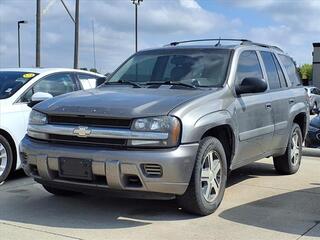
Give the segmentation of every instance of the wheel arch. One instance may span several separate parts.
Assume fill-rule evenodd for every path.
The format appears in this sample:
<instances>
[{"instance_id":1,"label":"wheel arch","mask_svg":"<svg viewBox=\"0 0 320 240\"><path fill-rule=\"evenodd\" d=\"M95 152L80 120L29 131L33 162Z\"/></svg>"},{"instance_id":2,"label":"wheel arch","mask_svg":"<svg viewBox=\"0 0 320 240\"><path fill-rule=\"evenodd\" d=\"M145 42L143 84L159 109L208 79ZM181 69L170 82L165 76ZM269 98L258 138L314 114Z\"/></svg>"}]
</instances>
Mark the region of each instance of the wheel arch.
<instances>
[{"instance_id":1,"label":"wheel arch","mask_svg":"<svg viewBox=\"0 0 320 240\"><path fill-rule=\"evenodd\" d=\"M302 112L298 114L293 118L293 123L295 123L299 125L302 132L303 138L304 139L305 139L307 132L307 114L303 112Z\"/></svg>"},{"instance_id":2,"label":"wheel arch","mask_svg":"<svg viewBox=\"0 0 320 240\"><path fill-rule=\"evenodd\" d=\"M228 169L229 171L231 164L232 160L235 153L235 135L233 129L230 125L226 124L216 126L209 129L202 135L201 139L202 139L209 136L217 138L222 144L225 150L226 156L227 157Z\"/></svg>"}]
</instances>

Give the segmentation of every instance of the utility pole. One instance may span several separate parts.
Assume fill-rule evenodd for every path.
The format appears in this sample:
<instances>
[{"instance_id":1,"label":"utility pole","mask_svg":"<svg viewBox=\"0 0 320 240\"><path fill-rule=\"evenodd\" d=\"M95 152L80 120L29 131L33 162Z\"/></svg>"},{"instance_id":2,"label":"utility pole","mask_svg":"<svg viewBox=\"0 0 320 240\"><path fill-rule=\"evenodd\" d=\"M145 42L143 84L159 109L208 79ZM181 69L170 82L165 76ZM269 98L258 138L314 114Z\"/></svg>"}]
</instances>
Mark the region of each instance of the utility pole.
<instances>
[{"instance_id":1,"label":"utility pole","mask_svg":"<svg viewBox=\"0 0 320 240\"><path fill-rule=\"evenodd\" d=\"M25 24L28 22L24 20L18 21L18 25L17 23L18 27L18 65L19 69L21 67L20 54L20 24Z\"/></svg>"},{"instance_id":2,"label":"utility pole","mask_svg":"<svg viewBox=\"0 0 320 240\"><path fill-rule=\"evenodd\" d=\"M93 57L94 65L94 69L96 69L96 60L95 45L95 31L94 20L92 20L92 27L93 41Z\"/></svg>"},{"instance_id":3,"label":"utility pole","mask_svg":"<svg viewBox=\"0 0 320 240\"><path fill-rule=\"evenodd\" d=\"M79 0L76 0L75 13L75 31L74 48L74 69L77 69L78 67L78 59L79 41Z\"/></svg>"},{"instance_id":4,"label":"utility pole","mask_svg":"<svg viewBox=\"0 0 320 240\"><path fill-rule=\"evenodd\" d=\"M138 6L141 4L139 3L144 1L142 0L131 0L132 2L135 6L135 52L139 51L138 50Z\"/></svg>"},{"instance_id":5,"label":"utility pole","mask_svg":"<svg viewBox=\"0 0 320 240\"><path fill-rule=\"evenodd\" d=\"M41 0L37 0L36 9L36 67L40 67L40 51L41 33Z\"/></svg>"}]
</instances>

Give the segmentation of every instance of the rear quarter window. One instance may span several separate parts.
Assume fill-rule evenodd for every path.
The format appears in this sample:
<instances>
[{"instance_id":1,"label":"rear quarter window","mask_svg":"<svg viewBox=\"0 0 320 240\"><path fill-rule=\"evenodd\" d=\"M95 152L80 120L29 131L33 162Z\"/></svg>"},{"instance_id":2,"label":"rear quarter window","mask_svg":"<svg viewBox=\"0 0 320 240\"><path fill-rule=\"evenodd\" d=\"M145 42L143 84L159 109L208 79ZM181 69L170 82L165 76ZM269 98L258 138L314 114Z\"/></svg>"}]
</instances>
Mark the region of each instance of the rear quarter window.
<instances>
[{"instance_id":1,"label":"rear quarter window","mask_svg":"<svg viewBox=\"0 0 320 240\"><path fill-rule=\"evenodd\" d=\"M288 75L289 79L289 80L292 84L292 86L300 86L302 85L301 80L297 71L295 64L291 58L285 55L281 55L281 53L279 56L282 63Z\"/></svg>"}]
</instances>

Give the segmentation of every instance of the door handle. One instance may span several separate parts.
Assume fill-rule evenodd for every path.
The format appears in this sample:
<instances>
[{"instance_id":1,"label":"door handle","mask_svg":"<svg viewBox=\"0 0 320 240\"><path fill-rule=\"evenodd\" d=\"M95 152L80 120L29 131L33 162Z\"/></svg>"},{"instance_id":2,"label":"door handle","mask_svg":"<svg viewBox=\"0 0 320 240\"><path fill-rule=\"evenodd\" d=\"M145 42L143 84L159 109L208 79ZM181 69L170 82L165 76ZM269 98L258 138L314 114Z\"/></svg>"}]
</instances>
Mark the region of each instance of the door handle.
<instances>
[{"instance_id":1,"label":"door handle","mask_svg":"<svg viewBox=\"0 0 320 240\"><path fill-rule=\"evenodd\" d=\"M289 104L291 104L295 103L295 99L294 98L290 98L292 99L289 99Z\"/></svg>"},{"instance_id":2,"label":"door handle","mask_svg":"<svg viewBox=\"0 0 320 240\"><path fill-rule=\"evenodd\" d=\"M267 110L271 110L272 108L272 107L271 103L267 103L265 106Z\"/></svg>"}]
</instances>

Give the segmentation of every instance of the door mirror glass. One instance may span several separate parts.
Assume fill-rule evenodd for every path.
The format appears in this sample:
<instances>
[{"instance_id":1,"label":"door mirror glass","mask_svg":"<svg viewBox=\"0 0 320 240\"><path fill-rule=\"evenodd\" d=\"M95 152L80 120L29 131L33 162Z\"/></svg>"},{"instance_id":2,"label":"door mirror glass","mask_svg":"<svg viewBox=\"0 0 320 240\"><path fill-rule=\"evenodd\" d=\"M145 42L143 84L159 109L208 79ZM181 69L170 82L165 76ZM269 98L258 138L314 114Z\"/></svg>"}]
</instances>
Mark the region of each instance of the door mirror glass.
<instances>
[{"instance_id":1,"label":"door mirror glass","mask_svg":"<svg viewBox=\"0 0 320 240\"><path fill-rule=\"evenodd\" d=\"M38 92L34 94L33 94L31 98L31 100L28 104L29 107L32 107L38 103L42 102L43 101L47 100L51 98L53 98L53 96L49 93L42 92Z\"/></svg>"},{"instance_id":2,"label":"door mirror glass","mask_svg":"<svg viewBox=\"0 0 320 240\"><path fill-rule=\"evenodd\" d=\"M268 89L266 88L268 87L266 82L259 78L251 77L247 77L249 78L244 78L240 84L236 87L236 92L238 95L248 93L259 93L264 92Z\"/></svg>"}]
</instances>

